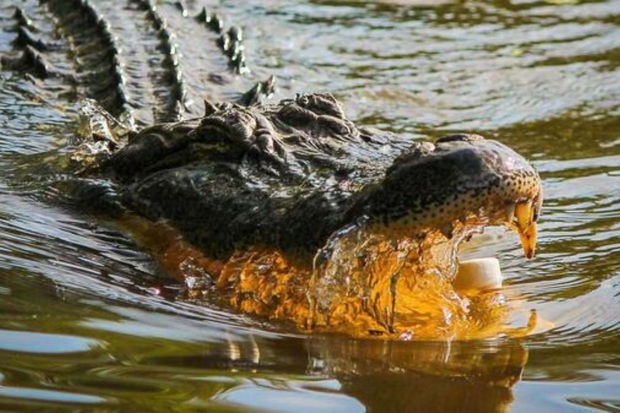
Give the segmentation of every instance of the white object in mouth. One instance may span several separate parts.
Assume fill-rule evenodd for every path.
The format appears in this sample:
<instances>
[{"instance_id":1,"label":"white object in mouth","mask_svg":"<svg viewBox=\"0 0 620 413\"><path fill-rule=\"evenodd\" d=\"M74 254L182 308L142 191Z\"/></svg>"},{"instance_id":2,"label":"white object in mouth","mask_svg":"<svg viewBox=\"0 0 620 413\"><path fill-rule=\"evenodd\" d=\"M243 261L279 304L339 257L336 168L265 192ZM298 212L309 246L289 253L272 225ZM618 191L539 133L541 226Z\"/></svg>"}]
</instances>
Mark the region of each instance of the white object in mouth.
<instances>
[{"instance_id":1,"label":"white object in mouth","mask_svg":"<svg viewBox=\"0 0 620 413\"><path fill-rule=\"evenodd\" d=\"M454 288L459 292L474 291L480 291L498 289L502 287L502 276L499 261L495 258L489 256L484 258L472 259L459 262L456 275L453 284Z\"/></svg>"}]
</instances>

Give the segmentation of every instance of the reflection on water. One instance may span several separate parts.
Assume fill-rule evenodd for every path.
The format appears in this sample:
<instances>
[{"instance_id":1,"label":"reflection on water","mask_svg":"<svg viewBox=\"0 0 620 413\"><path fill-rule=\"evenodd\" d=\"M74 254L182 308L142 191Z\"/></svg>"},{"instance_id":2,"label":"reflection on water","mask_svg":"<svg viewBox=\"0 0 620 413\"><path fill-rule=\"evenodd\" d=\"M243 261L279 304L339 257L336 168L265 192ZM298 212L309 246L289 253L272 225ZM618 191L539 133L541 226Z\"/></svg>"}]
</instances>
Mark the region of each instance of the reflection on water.
<instances>
[{"instance_id":1,"label":"reflection on water","mask_svg":"<svg viewBox=\"0 0 620 413\"><path fill-rule=\"evenodd\" d=\"M535 260L525 262L514 235L493 227L465 246L462 257L496 256L501 260L511 303L526 310L516 318L536 309L540 322L535 334L521 340L500 339L477 342L389 342L332 336L304 337L282 332L286 327L269 325L186 296L182 286L165 278L150 257L125 236L104 223L50 202L42 202L41 183L31 181L34 169L39 180L50 179L76 128L76 92L60 78L36 81L5 71L0 71L0 169L0 410L102 411L136 409L140 411L434 411L616 411L620 409L620 207L620 3L616 1L413 2L397 1L270 1L216 4L229 21L244 26L247 59L254 79L263 79L273 72L279 79L278 99L304 90L333 91L343 100L352 119L398 133L405 139L440 136L448 132L468 130L499 139L534 161L544 180L546 202L540 225L540 252ZM176 35L189 96L198 103L203 96L231 98L250 81L229 79L211 38L184 19L171 1L159 1L159 9ZM0 3L0 54L11 53L13 5ZM127 88L148 101L148 92L140 91L142 54L124 60L132 77ZM54 29L35 1L20 2L44 35ZM71 57L62 49L51 52L55 67L72 71ZM137 118L148 119L152 114L147 106L136 108ZM187 1L188 12L196 13L203 2ZM222 86L211 82L217 74L233 82ZM122 17L101 0L96 2L103 11ZM131 46L132 31L123 31L123 41Z\"/></svg>"},{"instance_id":2,"label":"reflection on water","mask_svg":"<svg viewBox=\"0 0 620 413\"><path fill-rule=\"evenodd\" d=\"M341 379L345 391L378 411L425 411L430 412L461 411L506 411L513 400L512 386L519 381L529 353L520 343L512 341L421 343L386 342L378 341L361 345L350 342L323 340L310 340L310 354L316 357L313 362ZM382 386L377 386L378 380L384 381Z\"/></svg>"}]
</instances>

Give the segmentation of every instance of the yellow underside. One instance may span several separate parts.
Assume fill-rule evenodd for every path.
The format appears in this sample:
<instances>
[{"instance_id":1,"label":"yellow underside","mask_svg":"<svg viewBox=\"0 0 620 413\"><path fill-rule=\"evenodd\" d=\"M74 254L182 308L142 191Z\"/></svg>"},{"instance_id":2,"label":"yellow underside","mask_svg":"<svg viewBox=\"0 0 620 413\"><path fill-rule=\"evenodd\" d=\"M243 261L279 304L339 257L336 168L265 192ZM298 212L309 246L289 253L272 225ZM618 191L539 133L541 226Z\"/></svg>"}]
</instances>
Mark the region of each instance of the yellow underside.
<instances>
[{"instance_id":1,"label":"yellow underside","mask_svg":"<svg viewBox=\"0 0 620 413\"><path fill-rule=\"evenodd\" d=\"M376 245L378 253L372 263L348 274L347 283L336 287L339 291L317 290L317 279L312 269L311 263L286 256L279 251L261 247L235 252L226 260L211 259L185 241L177 231L163 223L155 223L139 217L128 217L120 223L122 227L131 232L141 246L149 250L168 275L182 282L189 277L199 277L209 274L213 279L214 285L187 291L191 297L202 297L264 319L292 324L301 331L336 332L354 336L430 340L486 338L504 334L519 336L527 334L536 325L534 316L525 328L511 328L506 323L511 309L506 305L501 292L496 291L481 293L474 296L458 296L448 278L432 273L421 274L415 264L403 264L396 251L381 251L382 245ZM327 304L318 302L324 295L326 291L331 298ZM390 275L398 272L397 278Z\"/></svg>"}]
</instances>

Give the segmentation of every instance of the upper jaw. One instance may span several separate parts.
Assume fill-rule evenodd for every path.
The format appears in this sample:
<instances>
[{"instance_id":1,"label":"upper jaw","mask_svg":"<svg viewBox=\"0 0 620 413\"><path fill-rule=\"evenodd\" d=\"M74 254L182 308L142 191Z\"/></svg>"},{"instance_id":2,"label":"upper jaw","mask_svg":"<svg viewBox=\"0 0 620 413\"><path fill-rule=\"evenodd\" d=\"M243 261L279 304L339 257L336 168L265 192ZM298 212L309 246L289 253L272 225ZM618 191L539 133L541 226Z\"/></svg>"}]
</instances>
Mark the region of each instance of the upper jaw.
<instances>
[{"instance_id":1,"label":"upper jaw","mask_svg":"<svg viewBox=\"0 0 620 413\"><path fill-rule=\"evenodd\" d=\"M405 230L414 228L436 228L449 237L453 225L458 223L481 226L504 224L519 233L525 256L530 259L535 255L537 239L537 221L542 205L542 185L538 174L530 163L511 149L497 141L485 139L477 135L456 135L438 140L435 144L427 142L416 144L397 159L387 173L379 189L370 198L366 208L368 215L390 227L398 227Z\"/></svg>"}]
</instances>

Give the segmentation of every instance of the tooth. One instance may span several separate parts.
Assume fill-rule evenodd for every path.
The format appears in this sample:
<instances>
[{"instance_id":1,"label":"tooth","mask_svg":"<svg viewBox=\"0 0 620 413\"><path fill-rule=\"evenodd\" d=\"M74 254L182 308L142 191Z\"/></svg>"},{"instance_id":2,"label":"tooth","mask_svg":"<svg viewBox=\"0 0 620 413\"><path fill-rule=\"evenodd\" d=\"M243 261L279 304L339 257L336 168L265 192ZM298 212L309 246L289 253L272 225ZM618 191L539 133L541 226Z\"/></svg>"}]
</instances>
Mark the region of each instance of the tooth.
<instances>
[{"instance_id":1,"label":"tooth","mask_svg":"<svg viewBox=\"0 0 620 413\"><path fill-rule=\"evenodd\" d=\"M536 248L537 240L537 223L533 222L524 230L519 229L519 233L525 256L529 259L534 257Z\"/></svg>"},{"instance_id":2,"label":"tooth","mask_svg":"<svg viewBox=\"0 0 620 413\"><path fill-rule=\"evenodd\" d=\"M517 224L521 232L525 231L529 227L532 222L532 211L533 213L532 204L532 200L527 201L522 203L517 204L515 210L515 215L517 219Z\"/></svg>"},{"instance_id":3,"label":"tooth","mask_svg":"<svg viewBox=\"0 0 620 413\"><path fill-rule=\"evenodd\" d=\"M505 206L505 218L507 223L512 224L514 219L516 204L512 202Z\"/></svg>"}]
</instances>

